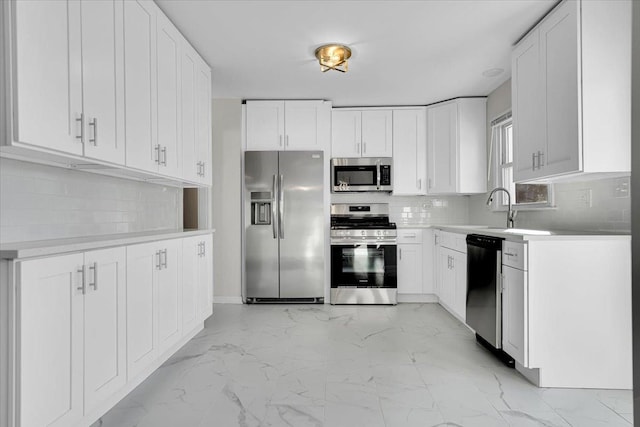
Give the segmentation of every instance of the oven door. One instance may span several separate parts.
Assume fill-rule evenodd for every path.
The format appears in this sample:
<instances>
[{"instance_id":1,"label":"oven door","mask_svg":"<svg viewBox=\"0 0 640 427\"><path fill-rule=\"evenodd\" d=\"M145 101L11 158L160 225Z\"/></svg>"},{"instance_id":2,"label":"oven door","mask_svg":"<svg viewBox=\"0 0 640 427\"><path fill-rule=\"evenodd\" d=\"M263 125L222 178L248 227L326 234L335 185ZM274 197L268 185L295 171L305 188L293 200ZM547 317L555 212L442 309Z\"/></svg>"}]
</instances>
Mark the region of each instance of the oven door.
<instances>
[{"instance_id":1,"label":"oven door","mask_svg":"<svg viewBox=\"0 0 640 427\"><path fill-rule=\"evenodd\" d=\"M341 287L372 288L397 288L397 272L396 243L392 243L358 244L331 244L331 288Z\"/></svg>"}]
</instances>

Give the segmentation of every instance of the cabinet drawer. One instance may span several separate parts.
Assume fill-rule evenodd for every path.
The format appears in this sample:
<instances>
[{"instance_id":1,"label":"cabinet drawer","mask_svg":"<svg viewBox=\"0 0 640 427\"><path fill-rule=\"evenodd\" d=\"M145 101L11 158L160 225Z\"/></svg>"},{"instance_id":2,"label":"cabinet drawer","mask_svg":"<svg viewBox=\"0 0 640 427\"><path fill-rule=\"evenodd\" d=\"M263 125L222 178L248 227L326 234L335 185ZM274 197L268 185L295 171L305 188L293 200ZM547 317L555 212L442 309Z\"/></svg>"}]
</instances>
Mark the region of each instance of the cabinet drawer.
<instances>
[{"instance_id":1,"label":"cabinet drawer","mask_svg":"<svg viewBox=\"0 0 640 427\"><path fill-rule=\"evenodd\" d=\"M397 244L422 244L423 240L423 231L420 229L397 229Z\"/></svg>"},{"instance_id":2,"label":"cabinet drawer","mask_svg":"<svg viewBox=\"0 0 640 427\"><path fill-rule=\"evenodd\" d=\"M502 250L503 248L502 257L502 264L515 268L526 271L528 269L527 256L527 246L526 244L507 241L503 241Z\"/></svg>"},{"instance_id":3,"label":"cabinet drawer","mask_svg":"<svg viewBox=\"0 0 640 427\"><path fill-rule=\"evenodd\" d=\"M466 234L455 233L442 231L440 234L440 240L439 244L443 247L449 248L462 253L467 253L466 242Z\"/></svg>"}]
</instances>

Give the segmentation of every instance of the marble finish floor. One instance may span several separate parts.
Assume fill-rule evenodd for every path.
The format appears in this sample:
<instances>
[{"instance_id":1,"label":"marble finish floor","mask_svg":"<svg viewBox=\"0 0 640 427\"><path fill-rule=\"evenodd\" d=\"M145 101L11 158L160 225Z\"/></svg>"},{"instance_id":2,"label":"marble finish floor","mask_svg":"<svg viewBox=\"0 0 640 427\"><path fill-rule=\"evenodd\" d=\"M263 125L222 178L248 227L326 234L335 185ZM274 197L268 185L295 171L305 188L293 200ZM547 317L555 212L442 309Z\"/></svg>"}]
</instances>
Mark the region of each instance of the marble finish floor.
<instances>
[{"instance_id":1,"label":"marble finish floor","mask_svg":"<svg viewBox=\"0 0 640 427\"><path fill-rule=\"evenodd\" d=\"M477 344L472 333L437 304L401 304L394 307L372 306L288 305L215 305L214 314L206 323L206 328L94 425L104 427L183 427L324 426L328 427L425 426L540 426L611 427L632 425L632 391L567 389L538 389L513 370L504 366Z\"/></svg>"}]
</instances>

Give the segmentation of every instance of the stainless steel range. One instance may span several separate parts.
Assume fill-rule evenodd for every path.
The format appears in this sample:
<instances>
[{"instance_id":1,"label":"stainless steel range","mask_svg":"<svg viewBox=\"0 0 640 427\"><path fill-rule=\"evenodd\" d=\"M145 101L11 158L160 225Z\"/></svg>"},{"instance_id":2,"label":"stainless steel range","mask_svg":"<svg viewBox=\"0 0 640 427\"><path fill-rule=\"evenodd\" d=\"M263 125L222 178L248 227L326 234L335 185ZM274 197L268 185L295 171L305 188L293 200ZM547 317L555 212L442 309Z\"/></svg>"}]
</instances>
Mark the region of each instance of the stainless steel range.
<instances>
[{"instance_id":1,"label":"stainless steel range","mask_svg":"<svg viewBox=\"0 0 640 427\"><path fill-rule=\"evenodd\" d=\"M390 223L388 204L332 204L331 209L331 291L330 300L331 304L397 304L397 268L396 247L397 235L395 223Z\"/></svg>"}]
</instances>

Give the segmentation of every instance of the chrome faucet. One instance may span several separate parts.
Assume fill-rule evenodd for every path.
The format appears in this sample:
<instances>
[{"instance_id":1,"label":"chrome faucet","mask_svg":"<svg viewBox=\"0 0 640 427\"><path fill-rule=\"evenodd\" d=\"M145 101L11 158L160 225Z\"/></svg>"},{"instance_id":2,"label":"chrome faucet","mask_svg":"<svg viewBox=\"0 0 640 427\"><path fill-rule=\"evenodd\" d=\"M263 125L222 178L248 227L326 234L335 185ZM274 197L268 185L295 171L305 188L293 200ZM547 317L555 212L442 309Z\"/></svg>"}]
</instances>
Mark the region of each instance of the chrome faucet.
<instances>
[{"instance_id":1,"label":"chrome faucet","mask_svg":"<svg viewBox=\"0 0 640 427\"><path fill-rule=\"evenodd\" d=\"M487 200L487 206L490 206L493 200L493 194L499 191L504 191L507 195L508 204L507 221L507 228L513 228L515 219L517 212L512 209L511 198L510 192L506 188L502 187L497 187L491 191Z\"/></svg>"}]
</instances>

